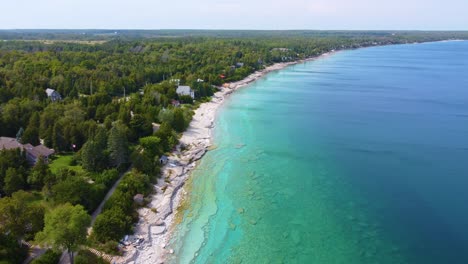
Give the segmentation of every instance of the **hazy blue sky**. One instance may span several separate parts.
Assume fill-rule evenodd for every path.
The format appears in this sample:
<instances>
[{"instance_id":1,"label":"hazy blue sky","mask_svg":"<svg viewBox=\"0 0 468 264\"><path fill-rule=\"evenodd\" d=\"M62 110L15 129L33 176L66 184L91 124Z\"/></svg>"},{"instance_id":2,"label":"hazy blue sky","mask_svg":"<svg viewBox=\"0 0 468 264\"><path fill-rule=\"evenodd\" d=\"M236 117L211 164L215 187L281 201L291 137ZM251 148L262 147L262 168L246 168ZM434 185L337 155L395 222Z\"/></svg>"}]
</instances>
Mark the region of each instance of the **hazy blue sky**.
<instances>
[{"instance_id":1,"label":"hazy blue sky","mask_svg":"<svg viewBox=\"0 0 468 264\"><path fill-rule=\"evenodd\" d=\"M21 28L77 28L165 29L169 28L198 29L435 29L445 29L468 30L468 0L282 0L200 0L196 1L182 0L19 0L0 0L0 28L6 29Z\"/></svg>"}]
</instances>

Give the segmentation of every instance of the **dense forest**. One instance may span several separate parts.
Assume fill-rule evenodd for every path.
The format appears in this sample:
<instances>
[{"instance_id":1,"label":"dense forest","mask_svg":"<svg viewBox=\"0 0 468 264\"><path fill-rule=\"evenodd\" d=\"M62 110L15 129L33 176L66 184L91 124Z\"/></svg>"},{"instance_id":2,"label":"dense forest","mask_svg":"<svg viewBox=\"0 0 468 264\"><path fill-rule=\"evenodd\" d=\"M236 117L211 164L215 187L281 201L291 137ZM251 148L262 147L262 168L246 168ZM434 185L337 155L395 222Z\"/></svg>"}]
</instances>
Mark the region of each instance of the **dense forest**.
<instances>
[{"instance_id":1,"label":"dense forest","mask_svg":"<svg viewBox=\"0 0 468 264\"><path fill-rule=\"evenodd\" d=\"M137 194L149 195L152 191L151 184L159 177L160 157L170 152L178 142L179 135L186 129L197 106L210 98L222 83L238 80L273 63L299 60L319 55L328 51L381 45L457 39L468 39L468 32L304 31L202 31L198 30L118 31L19 30L0 32L0 137L16 138L21 144L42 145L55 150L55 157L48 160L41 158L32 166L21 148L0 150L0 259L0 263L22 263L28 252L24 240L52 248L40 258L56 259L60 250L77 251L84 244L117 254L118 241L126 234L131 233L132 225L138 218L133 197ZM124 178L95 221L92 236L86 237L86 230L91 220L89 216L97 207L109 189L122 174ZM194 97L176 93L178 85L190 86L196 92ZM94 256L83 251L75 261L85 263ZM52 100L45 89L52 89L61 95L59 99Z\"/></svg>"}]
</instances>

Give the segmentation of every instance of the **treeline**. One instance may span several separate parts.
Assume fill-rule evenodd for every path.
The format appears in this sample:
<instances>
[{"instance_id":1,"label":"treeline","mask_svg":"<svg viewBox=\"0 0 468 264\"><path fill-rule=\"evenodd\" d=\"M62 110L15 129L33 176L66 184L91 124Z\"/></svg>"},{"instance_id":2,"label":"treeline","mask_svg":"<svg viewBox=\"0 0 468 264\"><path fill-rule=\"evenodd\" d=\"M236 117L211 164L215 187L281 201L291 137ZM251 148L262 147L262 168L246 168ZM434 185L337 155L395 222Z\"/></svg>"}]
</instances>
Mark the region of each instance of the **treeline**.
<instances>
[{"instance_id":1,"label":"treeline","mask_svg":"<svg viewBox=\"0 0 468 264\"><path fill-rule=\"evenodd\" d=\"M211 30L181 29L173 30L169 29L153 30L120 30L122 29L106 30L62 30L58 29L54 30L48 29L44 30L40 29L18 29L16 30L0 30L0 40L35 40L80 41L93 41L119 39L132 40L169 38L200 37L233 38L280 38L303 37L313 38L326 37L357 37L386 36L394 34L415 36L419 38L425 36L431 37L452 38L462 38L467 36L467 31L412 31L390 30L375 30L371 31L359 30Z\"/></svg>"}]
</instances>

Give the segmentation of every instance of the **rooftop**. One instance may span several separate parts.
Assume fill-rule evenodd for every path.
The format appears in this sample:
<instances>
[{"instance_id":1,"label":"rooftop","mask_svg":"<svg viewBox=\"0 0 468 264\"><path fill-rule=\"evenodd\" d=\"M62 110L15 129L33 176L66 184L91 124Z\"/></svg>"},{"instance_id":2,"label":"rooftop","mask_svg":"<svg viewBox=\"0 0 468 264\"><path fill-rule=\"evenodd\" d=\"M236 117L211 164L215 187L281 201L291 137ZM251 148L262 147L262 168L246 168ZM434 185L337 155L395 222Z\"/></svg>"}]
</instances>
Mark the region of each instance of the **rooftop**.
<instances>
[{"instance_id":1,"label":"rooftop","mask_svg":"<svg viewBox=\"0 0 468 264\"><path fill-rule=\"evenodd\" d=\"M176 91L177 94L191 95L190 94L192 90L190 87L191 86L178 86L177 90Z\"/></svg>"},{"instance_id":2,"label":"rooftop","mask_svg":"<svg viewBox=\"0 0 468 264\"><path fill-rule=\"evenodd\" d=\"M23 145L14 138L4 137L0 137L0 149L14 149L18 148L23 149Z\"/></svg>"},{"instance_id":3,"label":"rooftop","mask_svg":"<svg viewBox=\"0 0 468 264\"><path fill-rule=\"evenodd\" d=\"M52 96L52 94L56 91L54 89L48 88L47 88L45 92L46 92L48 96Z\"/></svg>"}]
</instances>

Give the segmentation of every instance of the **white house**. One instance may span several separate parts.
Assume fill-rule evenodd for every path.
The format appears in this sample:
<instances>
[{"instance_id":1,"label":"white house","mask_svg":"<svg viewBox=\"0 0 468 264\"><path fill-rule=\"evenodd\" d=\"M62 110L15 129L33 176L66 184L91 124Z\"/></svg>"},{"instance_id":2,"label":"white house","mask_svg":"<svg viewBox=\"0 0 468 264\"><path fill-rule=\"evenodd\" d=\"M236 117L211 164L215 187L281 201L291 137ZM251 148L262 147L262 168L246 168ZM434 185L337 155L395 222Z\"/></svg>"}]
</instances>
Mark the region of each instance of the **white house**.
<instances>
[{"instance_id":1,"label":"white house","mask_svg":"<svg viewBox=\"0 0 468 264\"><path fill-rule=\"evenodd\" d=\"M178 86L176 93L179 95L187 95L191 97L193 99L195 98L195 94L194 90L191 89L190 86Z\"/></svg>"},{"instance_id":2,"label":"white house","mask_svg":"<svg viewBox=\"0 0 468 264\"><path fill-rule=\"evenodd\" d=\"M47 88L46 91L45 91L49 99L50 97L51 101L55 102L56 101L62 100L61 96L56 90L49 88Z\"/></svg>"}]
</instances>

